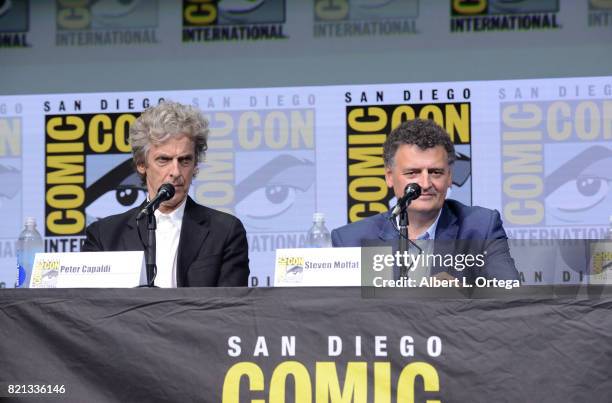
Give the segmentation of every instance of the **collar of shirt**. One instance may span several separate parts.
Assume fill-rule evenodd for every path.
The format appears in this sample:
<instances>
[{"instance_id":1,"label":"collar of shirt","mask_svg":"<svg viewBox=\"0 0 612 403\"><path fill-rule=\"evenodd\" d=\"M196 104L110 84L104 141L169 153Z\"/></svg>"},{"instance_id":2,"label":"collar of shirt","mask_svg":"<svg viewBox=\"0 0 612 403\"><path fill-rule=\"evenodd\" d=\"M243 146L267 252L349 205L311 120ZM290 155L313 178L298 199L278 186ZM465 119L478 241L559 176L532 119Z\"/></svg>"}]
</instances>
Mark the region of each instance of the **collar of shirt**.
<instances>
[{"instance_id":1,"label":"collar of shirt","mask_svg":"<svg viewBox=\"0 0 612 403\"><path fill-rule=\"evenodd\" d=\"M185 199L177 208L168 214L163 214L158 209L155 213L157 222L156 237L157 244L156 253L157 275L155 280L155 284L160 287L176 287L177 258L178 254L178 247L180 240L180 235L185 206Z\"/></svg>"},{"instance_id":2,"label":"collar of shirt","mask_svg":"<svg viewBox=\"0 0 612 403\"><path fill-rule=\"evenodd\" d=\"M176 209L171 212L167 214L162 213L159 209L154 212L158 226L162 222L168 222L172 223L175 227L180 228L181 226L185 208L186 204L186 197L182 202Z\"/></svg>"},{"instance_id":3,"label":"collar of shirt","mask_svg":"<svg viewBox=\"0 0 612 403\"><path fill-rule=\"evenodd\" d=\"M442 210L441 208L435 220L429 228L423 234L416 238L418 239L429 240L433 240L435 239L435 235L438 223L439 220L441 215Z\"/></svg>"},{"instance_id":4,"label":"collar of shirt","mask_svg":"<svg viewBox=\"0 0 612 403\"><path fill-rule=\"evenodd\" d=\"M441 215L442 210L441 208L435 220L429 228L423 233L416 238L416 240L433 240L435 239L435 235L438 223L439 220ZM396 224L399 228L399 214L396 218Z\"/></svg>"}]
</instances>

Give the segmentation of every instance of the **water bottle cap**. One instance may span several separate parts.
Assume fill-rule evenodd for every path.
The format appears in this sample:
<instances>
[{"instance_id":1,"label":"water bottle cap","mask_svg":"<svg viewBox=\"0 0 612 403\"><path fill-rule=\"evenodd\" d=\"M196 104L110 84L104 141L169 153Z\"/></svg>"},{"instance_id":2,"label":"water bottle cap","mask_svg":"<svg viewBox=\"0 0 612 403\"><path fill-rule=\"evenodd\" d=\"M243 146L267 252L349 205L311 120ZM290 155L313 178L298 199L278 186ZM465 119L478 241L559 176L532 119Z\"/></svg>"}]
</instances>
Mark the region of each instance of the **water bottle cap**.
<instances>
[{"instance_id":1,"label":"water bottle cap","mask_svg":"<svg viewBox=\"0 0 612 403\"><path fill-rule=\"evenodd\" d=\"M313 221L316 222L321 222L325 221L325 215L324 213L316 212L313 215Z\"/></svg>"},{"instance_id":2,"label":"water bottle cap","mask_svg":"<svg viewBox=\"0 0 612 403\"><path fill-rule=\"evenodd\" d=\"M28 226L36 226L36 218L34 217L26 217L25 221L25 225Z\"/></svg>"}]
</instances>

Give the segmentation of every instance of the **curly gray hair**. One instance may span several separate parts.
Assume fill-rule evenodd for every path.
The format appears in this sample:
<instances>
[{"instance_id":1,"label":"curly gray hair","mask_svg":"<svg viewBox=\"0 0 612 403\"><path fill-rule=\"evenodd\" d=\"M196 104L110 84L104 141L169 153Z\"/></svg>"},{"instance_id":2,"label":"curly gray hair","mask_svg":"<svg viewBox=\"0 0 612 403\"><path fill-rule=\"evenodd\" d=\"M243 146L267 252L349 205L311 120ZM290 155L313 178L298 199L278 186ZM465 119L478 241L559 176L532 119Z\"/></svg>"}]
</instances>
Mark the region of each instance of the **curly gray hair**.
<instances>
[{"instance_id":1,"label":"curly gray hair","mask_svg":"<svg viewBox=\"0 0 612 403\"><path fill-rule=\"evenodd\" d=\"M196 164L202 160L208 147L207 143L209 131L207 121L203 116L200 110L195 107L166 100L155 106L146 109L129 128L129 142L131 146L135 166L144 165L151 145L159 145L174 137L186 136L194 141ZM145 176L139 173L144 182ZM194 170L194 176L198 171Z\"/></svg>"},{"instance_id":2,"label":"curly gray hair","mask_svg":"<svg viewBox=\"0 0 612 403\"><path fill-rule=\"evenodd\" d=\"M403 122L393 130L387 137L383 146L383 156L385 168L394 166L394 158L398 148L401 144L415 145L424 150L438 146L442 146L446 150L448 157L448 164L451 165L455 162L456 156L454 146L449 136L446 131L432 120L420 119L419 118Z\"/></svg>"}]
</instances>

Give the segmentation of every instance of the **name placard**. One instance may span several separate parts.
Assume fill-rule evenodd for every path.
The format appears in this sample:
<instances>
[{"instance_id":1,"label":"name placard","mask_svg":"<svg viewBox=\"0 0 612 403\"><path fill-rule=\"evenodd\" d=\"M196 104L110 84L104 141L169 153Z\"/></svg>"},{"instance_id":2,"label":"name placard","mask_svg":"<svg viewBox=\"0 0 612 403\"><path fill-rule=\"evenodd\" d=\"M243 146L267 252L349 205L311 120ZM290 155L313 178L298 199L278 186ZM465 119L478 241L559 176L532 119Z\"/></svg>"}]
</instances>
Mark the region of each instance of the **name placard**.
<instances>
[{"instance_id":1,"label":"name placard","mask_svg":"<svg viewBox=\"0 0 612 403\"><path fill-rule=\"evenodd\" d=\"M146 284L146 274L144 258L144 252L140 251L122 252L91 252L69 253L37 253L34 261L33 270L29 287L34 288L126 288L135 287L142 284Z\"/></svg>"},{"instance_id":2,"label":"name placard","mask_svg":"<svg viewBox=\"0 0 612 403\"><path fill-rule=\"evenodd\" d=\"M274 286L361 286L361 248L357 247L350 248L311 248L277 249L276 253Z\"/></svg>"}]
</instances>

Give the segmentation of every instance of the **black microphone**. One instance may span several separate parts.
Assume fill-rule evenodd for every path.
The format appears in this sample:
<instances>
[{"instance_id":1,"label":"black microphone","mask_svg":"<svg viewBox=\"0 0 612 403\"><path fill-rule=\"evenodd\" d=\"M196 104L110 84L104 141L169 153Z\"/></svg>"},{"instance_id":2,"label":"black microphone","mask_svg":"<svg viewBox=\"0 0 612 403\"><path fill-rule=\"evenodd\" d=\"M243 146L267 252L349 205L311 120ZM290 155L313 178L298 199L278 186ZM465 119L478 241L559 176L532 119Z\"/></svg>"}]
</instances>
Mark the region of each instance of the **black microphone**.
<instances>
[{"instance_id":1,"label":"black microphone","mask_svg":"<svg viewBox=\"0 0 612 403\"><path fill-rule=\"evenodd\" d=\"M406 206L413 200L418 198L421 194L421 187L416 183L409 183L405 188L404 192L404 196L399 199L391 214L393 218L398 215L402 209Z\"/></svg>"},{"instance_id":2,"label":"black microphone","mask_svg":"<svg viewBox=\"0 0 612 403\"><path fill-rule=\"evenodd\" d=\"M140 219L150 211L152 212L156 210L162 202L171 199L175 194L175 189L173 185L169 183L165 183L160 186L156 196L140 211L136 218L136 221Z\"/></svg>"}]
</instances>

